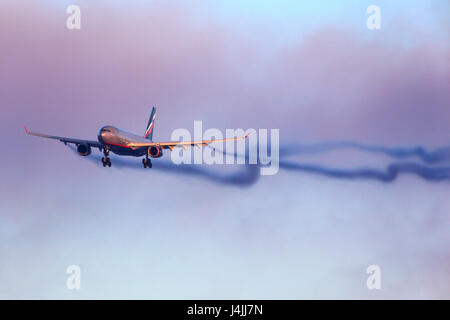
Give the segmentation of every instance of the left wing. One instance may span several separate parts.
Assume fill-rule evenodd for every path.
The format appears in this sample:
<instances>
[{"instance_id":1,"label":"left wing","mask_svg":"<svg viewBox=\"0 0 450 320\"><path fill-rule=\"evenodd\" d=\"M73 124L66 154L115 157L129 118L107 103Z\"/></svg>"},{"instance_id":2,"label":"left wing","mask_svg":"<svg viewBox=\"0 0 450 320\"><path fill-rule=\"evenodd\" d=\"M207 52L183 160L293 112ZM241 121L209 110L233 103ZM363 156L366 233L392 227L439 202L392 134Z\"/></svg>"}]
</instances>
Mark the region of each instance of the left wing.
<instances>
[{"instance_id":1,"label":"left wing","mask_svg":"<svg viewBox=\"0 0 450 320\"><path fill-rule=\"evenodd\" d=\"M143 143L137 142L131 143L131 148L136 147L134 148L142 147L159 146L163 148L164 149L169 149L172 151L174 147L181 146L185 149L188 147L198 146L199 147L205 146L211 143L216 142L237 141L246 139L249 135L250 133L242 137L238 137L225 139L211 140L189 141L185 141L163 142L155 142Z\"/></svg>"},{"instance_id":2,"label":"left wing","mask_svg":"<svg viewBox=\"0 0 450 320\"><path fill-rule=\"evenodd\" d=\"M59 140L65 144L70 143L78 145L82 144L86 144L90 146L91 147L99 148L100 151L103 147L103 146L104 145L97 141L87 140L69 138L57 136L54 136L45 134L32 132L27 129L25 126L25 130L27 134L41 137Z\"/></svg>"}]
</instances>

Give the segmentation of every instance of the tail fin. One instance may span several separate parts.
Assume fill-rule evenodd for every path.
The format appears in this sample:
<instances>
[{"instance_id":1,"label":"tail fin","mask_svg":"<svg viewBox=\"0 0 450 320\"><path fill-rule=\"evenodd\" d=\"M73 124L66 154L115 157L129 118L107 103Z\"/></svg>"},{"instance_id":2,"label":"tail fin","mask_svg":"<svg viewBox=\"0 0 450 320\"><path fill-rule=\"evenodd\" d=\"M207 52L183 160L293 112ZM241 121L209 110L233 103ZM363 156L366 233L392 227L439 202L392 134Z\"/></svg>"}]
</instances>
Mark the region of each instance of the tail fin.
<instances>
[{"instance_id":1,"label":"tail fin","mask_svg":"<svg viewBox=\"0 0 450 320\"><path fill-rule=\"evenodd\" d=\"M148 140L152 140L153 131L156 112L156 107L153 107L152 110L144 135L144 137L148 139Z\"/></svg>"}]
</instances>

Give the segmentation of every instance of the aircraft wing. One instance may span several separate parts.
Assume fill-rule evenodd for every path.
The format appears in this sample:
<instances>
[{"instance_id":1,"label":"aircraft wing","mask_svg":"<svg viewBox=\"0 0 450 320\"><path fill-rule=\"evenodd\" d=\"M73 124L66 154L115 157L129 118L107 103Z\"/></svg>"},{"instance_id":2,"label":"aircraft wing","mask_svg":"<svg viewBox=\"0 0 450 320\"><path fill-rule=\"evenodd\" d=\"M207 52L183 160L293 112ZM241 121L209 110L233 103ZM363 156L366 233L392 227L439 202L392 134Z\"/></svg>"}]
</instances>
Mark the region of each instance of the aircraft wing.
<instances>
[{"instance_id":1,"label":"aircraft wing","mask_svg":"<svg viewBox=\"0 0 450 320\"><path fill-rule=\"evenodd\" d=\"M205 146L211 143L215 142L219 142L234 141L243 140L248 137L249 133L247 135L243 137L239 137L224 139L211 140L189 141L185 141L163 142L158 142L140 143L138 142L132 143L133 148L134 147L159 146L163 148L164 149L169 149L172 151L174 147L180 146L184 148L185 150L188 147L198 146L199 147Z\"/></svg>"},{"instance_id":2,"label":"aircraft wing","mask_svg":"<svg viewBox=\"0 0 450 320\"><path fill-rule=\"evenodd\" d=\"M36 136L53 139L58 140L64 143L64 144L71 143L76 145L85 144L89 145L91 147L99 148L100 150L104 147L103 146L100 142L96 141L79 139L67 138L65 137L55 136L39 133L32 132L27 129L25 126L25 130L27 134L31 135Z\"/></svg>"}]
</instances>

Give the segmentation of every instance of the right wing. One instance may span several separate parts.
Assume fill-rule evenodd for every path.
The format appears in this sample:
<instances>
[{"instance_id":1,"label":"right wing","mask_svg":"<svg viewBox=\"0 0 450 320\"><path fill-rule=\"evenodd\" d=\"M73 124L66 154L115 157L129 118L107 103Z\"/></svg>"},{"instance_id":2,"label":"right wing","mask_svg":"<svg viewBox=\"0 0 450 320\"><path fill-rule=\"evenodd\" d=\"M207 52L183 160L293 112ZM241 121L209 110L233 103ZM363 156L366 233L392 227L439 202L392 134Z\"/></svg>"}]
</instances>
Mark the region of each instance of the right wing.
<instances>
[{"instance_id":1,"label":"right wing","mask_svg":"<svg viewBox=\"0 0 450 320\"><path fill-rule=\"evenodd\" d=\"M54 136L45 134L32 132L27 129L25 126L25 130L27 134L46 138L55 139L60 141L64 143L64 144L71 143L76 145L85 144L89 145L90 147L94 147L100 149L98 150L102 150L103 146L104 145L97 141L88 140L76 139L57 136Z\"/></svg>"},{"instance_id":2,"label":"right wing","mask_svg":"<svg viewBox=\"0 0 450 320\"><path fill-rule=\"evenodd\" d=\"M211 143L216 142L237 141L246 139L250 133L242 137L238 137L225 139L211 140L189 141L185 141L163 142L148 142L150 143L134 142L130 144L132 148L140 147L144 147L157 146L161 147L164 149L169 149L172 151L176 146L181 146L185 149L188 147L198 146L199 147L205 146Z\"/></svg>"}]
</instances>

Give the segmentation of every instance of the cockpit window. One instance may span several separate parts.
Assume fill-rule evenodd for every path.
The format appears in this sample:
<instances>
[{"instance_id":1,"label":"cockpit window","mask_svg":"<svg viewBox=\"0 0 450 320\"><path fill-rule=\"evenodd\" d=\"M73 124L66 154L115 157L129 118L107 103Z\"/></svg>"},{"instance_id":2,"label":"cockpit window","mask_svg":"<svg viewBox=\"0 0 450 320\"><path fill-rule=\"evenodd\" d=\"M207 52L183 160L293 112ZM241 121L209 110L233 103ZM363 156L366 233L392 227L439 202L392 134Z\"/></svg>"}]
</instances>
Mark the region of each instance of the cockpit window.
<instances>
[{"instance_id":1,"label":"cockpit window","mask_svg":"<svg viewBox=\"0 0 450 320\"><path fill-rule=\"evenodd\" d=\"M102 129L101 132L111 132L111 130L109 129Z\"/></svg>"}]
</instances>

